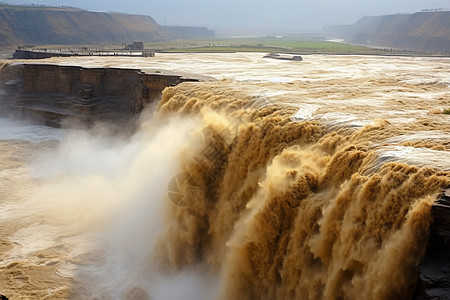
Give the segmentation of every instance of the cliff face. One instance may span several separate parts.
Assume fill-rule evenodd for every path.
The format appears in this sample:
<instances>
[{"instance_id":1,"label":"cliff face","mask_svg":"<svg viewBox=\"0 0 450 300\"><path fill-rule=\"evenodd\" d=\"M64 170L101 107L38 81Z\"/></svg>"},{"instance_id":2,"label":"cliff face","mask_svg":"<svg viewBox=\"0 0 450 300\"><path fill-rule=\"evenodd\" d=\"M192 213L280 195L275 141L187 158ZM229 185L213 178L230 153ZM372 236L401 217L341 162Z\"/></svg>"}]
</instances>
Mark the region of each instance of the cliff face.
<instances>
[{"instance_id":1,"label":"cliff face","mask_svg":"<svg viewBox=\"0 0 450 300\"><path fill-rule=\"evenodd\" d=\"M106 121L123 124L130 120L148 104L159 100L164 89L169 86L173 86L185 81L197 81L199 80L175 75L147 74L135 69L103 68L87 68L68 66L33 64L13 64L2 68L7 68L0 84L0 111L14 114L20 117L26 117L47 125L58 127L63 119L75 119L84 123L89 124L95 121Z\"/></svg>"},{"instance_id":2,"label":"cliff face","mask_svg":"<svg viewBox=\"0 0 450 300\"><path fill-rule=\"evenodd\" d=\"M93 12L71 9L33 8L26 7L20 8L5 6L0 6L0 45L4 46L12 44L97 44L121 44L136 41L151 42L182 38L203 37L209 37L213 35L213 31L200 27L188 27L188 34L175 28L158 25L150 16Z\"/></svg>"},{"instance_id":3,"label":"cliff face","mask_svg":"<svg viewBox=\"0 0 450 300\"><path fill-rule=\"evenodd\" d=\"M403 49L450 52L450 11L438 11L436 12L420 12L412 14L402 14L372 17L365 17L360 19L351 27L330 27L325 28L329 37L343 38L348 42L352 43Z\"/></svg>"},{"instance_id":4,"label":"cliff face","mask_svg":"<svg viewBox=\"0 0 450 300\"><path fill-rule=\"evenodd\" d=\"M432 207L432 211L434 222L430 229L430 239L425 259L420 265L418 271L419 277L416 300L435 299L450 299L450 208L450 186L439 196L438 200Z\"/></svg>"}]
</instances>

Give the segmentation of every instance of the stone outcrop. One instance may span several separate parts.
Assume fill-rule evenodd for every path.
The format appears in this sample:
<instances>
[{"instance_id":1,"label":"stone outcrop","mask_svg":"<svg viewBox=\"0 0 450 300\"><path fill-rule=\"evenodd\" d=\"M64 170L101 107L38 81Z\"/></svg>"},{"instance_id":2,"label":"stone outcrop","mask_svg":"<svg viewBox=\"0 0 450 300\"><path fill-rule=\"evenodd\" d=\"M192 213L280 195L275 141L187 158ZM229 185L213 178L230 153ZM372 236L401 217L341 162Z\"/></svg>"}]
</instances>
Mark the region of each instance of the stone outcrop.
<instances>
[{"instance_id":1,"label":"stone outcrop","mask_svg":"<svg viewBox=\"0 0 450 300\"><path fill-rule=\"evenodd\" d=\"M438 200L432 207L432 212L434 221L431 227L430 241L427 250L426 257L419 267L419 280L416 300L433 299L450 299L450 186L439 196Z\"/></svg>"},{"instance_id":2,"label":"stone outcrop","mask_svg":"<svg viewBox=\"0 0 450 300\"><path fill-rule=\"evenodd\" d=\"M45 124L58 127L63 119L76 119L88 124L97 121L111 121L117 123L122 123L128 121L150 103L159 100L164 89L169 86L173 86L186 81L198 81L198 78L190 78L179 75L156 73L147 73L134 69L106 68L86 68L74 66L64 66L40 64L15 64L7 67L15 69L10 74L9 78L4 78L2 99L1 103L3 111L30 118Z\"/></svg>"}]
</instances>

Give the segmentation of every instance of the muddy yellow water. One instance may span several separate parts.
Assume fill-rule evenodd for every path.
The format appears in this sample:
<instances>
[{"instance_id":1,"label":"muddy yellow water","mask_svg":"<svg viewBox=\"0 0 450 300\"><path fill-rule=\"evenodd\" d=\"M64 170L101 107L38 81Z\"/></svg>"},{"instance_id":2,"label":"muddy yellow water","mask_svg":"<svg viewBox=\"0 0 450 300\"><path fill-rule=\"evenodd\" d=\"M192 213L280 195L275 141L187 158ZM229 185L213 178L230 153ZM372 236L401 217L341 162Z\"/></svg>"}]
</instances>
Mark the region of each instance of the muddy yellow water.
<instances>
[{"instance_id":1,"label":"muddy yellow water","mask_svg":"<svg viewBox=\"0 0 450 300\"><path fill-rule=\"evenodd\" d=\"M450 116L442 112L450 107L450 60L442 58L374 57L305 55L302 62L263 59L261 54L159 54L154 58L54 58L39 62L90 67L115 67L138 68L149 73L165 70L198 73L214 77L218 81L182 84L165 90L161 102L143 112L137 132L129 137L115 137L102 125L88 131L72 129L51 129L2 118L0 136L0 292L13 299L211 299L409 299L416 288L416 267L424 255L431 221L430 208L438 193L450 183ZM2 65L3 78L14 78L10 65Z\"/></svg>"}]
</instances>

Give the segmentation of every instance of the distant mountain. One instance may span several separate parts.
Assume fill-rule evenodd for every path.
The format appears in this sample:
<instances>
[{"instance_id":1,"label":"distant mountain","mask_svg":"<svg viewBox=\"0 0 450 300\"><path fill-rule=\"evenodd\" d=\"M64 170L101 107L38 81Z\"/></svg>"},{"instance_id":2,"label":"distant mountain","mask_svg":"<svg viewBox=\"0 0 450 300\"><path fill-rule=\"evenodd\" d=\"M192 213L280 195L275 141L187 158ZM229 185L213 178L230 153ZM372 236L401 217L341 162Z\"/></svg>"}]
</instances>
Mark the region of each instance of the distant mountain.
<instances>
[{"instance_id":1,"label":"distant mountain","mask_svg":"<svg viewBox=\"0 0 450 300\"><path fill-rule=\"evenodd\" d=\"M93 12L71 8L33 7L0 5L0 46L6 47L11 45L30 44L34 45L57 44L66 45L119 44L137 41L149 42L204 37L212 37L214 32L204 27L179 27L161 26L150 16L113 13L107 13Z\"/></svg>"},{"instance_id":2,"label":"distant mountain","mask_svg":"<svg viewBox=\"0 0 450 300\"><path fill-rule=\"evenodd\" d=\"M350 43L404 49L432 51L446 52L450 52L450 11L428 11L411 14L401 14L371 17L364 17L357 21L354 25L348 26L327 26L323 29L328 38L341 38Z\"/></svg>"}]
</instances>

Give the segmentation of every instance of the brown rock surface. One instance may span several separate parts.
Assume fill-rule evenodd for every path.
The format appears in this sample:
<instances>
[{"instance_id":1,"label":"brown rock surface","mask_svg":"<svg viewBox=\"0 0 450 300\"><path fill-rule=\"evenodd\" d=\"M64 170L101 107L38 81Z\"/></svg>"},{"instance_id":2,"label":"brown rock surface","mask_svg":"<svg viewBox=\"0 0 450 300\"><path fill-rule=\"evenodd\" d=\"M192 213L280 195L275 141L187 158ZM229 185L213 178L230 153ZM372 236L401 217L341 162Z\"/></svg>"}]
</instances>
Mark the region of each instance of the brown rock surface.
<instances>
[{"instance_id":1,"label":"brown rock surface","mask_svg":"<svg viewBox=\"0 0 450 300\"><path fill-rule=\"evenodd\" d=\"M150 16L115 13L92 12L74 8L35 7L0 5L0 47L11 45L31 44L36 45L56 44L60 45L113 44L120 44L136 41L149 42L198 37L212 37L214 33L204 27L173 27L160 25Z\"/></svg>"},{"instance_id":2,"label":"brown rock surface","mask_svg":"<svg viewBox=\"0 0 450 300\"><path fill-rule=\"evenodd\" d=\"M329 37L338 38L342 38L351 43L393 48L443 52L448 53L450 46L450 11L433 11L417 12L413 14L400 14L380 16L372 16L364 17L357 21L354 25L348 26L327 26L324 31Z\"/></svg>"},{"instance_id":3,"label":"brown rock surface","mask_svg":"<svg viewBox=\"0 0 450 300\"><path fill-rule=\"evenodd\" d=\"M46 64L17 64L8 66L13 69L10 78L6 78L2 84L4 91L2 105L5 111L12 111L17 115L29 117L48 125L59 126L62 119L67 118L75 119L90 123L94 121L113 121L121 123L130 119L144 108L147 104L160 99L161 93L167 86L173 86L185 81L198 81L198 79L184 77L180 75L166 74L149 74L136 69L104 68L87 68L71 66L62 66Z\"/></svg>"}]
</instances>

